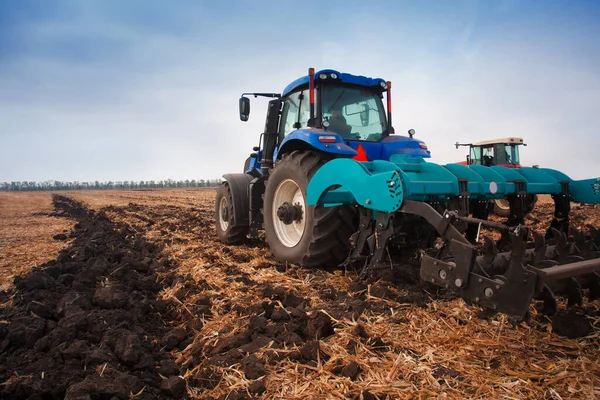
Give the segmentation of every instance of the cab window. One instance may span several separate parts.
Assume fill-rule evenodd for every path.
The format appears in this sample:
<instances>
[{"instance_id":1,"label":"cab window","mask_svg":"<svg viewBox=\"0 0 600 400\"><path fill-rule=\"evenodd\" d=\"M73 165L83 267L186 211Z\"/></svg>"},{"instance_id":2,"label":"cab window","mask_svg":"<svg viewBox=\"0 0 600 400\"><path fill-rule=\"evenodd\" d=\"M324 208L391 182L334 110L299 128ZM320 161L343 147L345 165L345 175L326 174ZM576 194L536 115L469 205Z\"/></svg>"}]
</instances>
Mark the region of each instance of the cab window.
<instances>
[{"instance_id":1,"label":"cab window","mask_svg":"<svg viewBox=\"0 0 600 400\"><path fill-rule=\"evenodd\" d=\"M284 102L280 125L280 136L284 137L293 131L298 129L307 127L310 114L308 90L303 90L288 95Z\"/></svg>"},{"instance_id":2,"label":"cab window","mask_svg":"<svg viewBox=\"0 0 600 400\"><path fill-rule=\"evenodd\" d=\"M470 152L470 164L481 164L481 148L479 147L471 147Z\"/></svg>"},{"instance_id":3,"label":"cab window","mask_svg":"<svg viewBox=\"0 0 600 400\"><path fill-rule=\"evenodd\" d=\"M486 166L490 166L495 165L494 149L491 145L487 147L483 147L482 150L482 165Z\"/></svg>"},{"instance_id":4,"label":"cab window","mask_svg":"<svg viewBox=\"0 0 600 400\"><path fill-rule=\"evenodd\" d=\"M388 130L385 112L381 99L381 93L360 87L326 85L321 88L322 92L322 113L324 121L328 122L329 130L339 134L344 140L379 141Z\"/></svg>"}]
</instances>

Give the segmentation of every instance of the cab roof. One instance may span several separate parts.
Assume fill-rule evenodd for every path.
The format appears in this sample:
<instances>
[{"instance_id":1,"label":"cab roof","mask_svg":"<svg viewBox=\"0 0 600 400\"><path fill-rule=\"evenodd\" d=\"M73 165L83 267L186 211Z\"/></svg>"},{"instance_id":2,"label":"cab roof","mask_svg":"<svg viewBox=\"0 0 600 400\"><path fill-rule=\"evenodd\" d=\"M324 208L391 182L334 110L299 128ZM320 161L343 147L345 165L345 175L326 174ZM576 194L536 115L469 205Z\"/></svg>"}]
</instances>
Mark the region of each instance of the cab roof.
<instances>
[{"instance_id":1,"label":"cab roof","mask_svg":"<svg viewBox=\"0 0 600 400\"><path fill-rule=\"evenodd\" d=\"M338 82L351 84L368 87L376 87L383 91L387 90L386 86L382 86L382 82L385 85L386 81L380 78L373 78L345 73L341 73L332 69L326 69L315 72L315 82ZM282 93L283 98L300 87L309 83L309 76L307 75L297 79L286 86ZM319 77L322 73L328 76L324 80ZM337 75L337 78L332 78L331 74Z\"/></svg>"},{"instance_id":2,"label":"cab roof","mask_svg":"<svg viewBox=\"0 0 600 400\"><path fill-rule=\"evenodd\" d=\"M520 145L524 144L524 142L522 138L516 137L509 137L507 138L503 138L487 140L474 143L475 146L480 146L498 144L515 144Z\"/></svg>"}]
</instances>

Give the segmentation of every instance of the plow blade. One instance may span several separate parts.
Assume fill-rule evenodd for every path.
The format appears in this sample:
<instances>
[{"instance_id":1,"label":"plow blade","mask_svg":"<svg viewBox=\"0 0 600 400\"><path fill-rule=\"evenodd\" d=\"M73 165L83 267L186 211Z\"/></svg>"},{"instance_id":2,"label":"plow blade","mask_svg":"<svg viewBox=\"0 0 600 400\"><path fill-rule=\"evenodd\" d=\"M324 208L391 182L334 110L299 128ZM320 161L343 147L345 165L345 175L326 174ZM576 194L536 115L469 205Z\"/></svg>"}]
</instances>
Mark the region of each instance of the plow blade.
<instances>
[{"instance_id":1,"label":"plow blade","mask_svg":"<svg viewBox=\"0 0 600 400\"><path fill-rule=\"evenodd\" d=\"M468 302L492 309L518 319L523 319L528 315L529 307L533 300L543 300L542 314L555 314L558 309L556 294L567 296L569 306L581 305L583 301L583 288L589 289L589 300L596 300L600 294L600 258L596 258L560 264L554 259L545 258L548 253L543 255L535 254L535 249L527 249L527 239L529 232L526 227L508 228L513 247L510 252L478 255L475 247L452 239L450 246L452 261L443 261L427 255L422 256L420 275L423 280L445 288L455 290ZM537 257L538 261L532 261Z\"/></svg>"},{"instance_id":2,"label":"plow blade","mask_svg":"<svg viewBox=\"0 0 600 400\"><path fill-rule=\"evenodd\" d=\"M465 300L519 318L525 318L533 300L542 300L547 314L557 310L556 295L567 295L570 305L582 304L584 290L589 290L589 300L600 298L600 235L596 228L590 227L590 234L570 231L568 220L571 201L589 204L600 204L600 178L575 181L561 172L552 169L530 168L511 169L499 166L489 167L477 165L465 166L456 164L442 165L427 162L419 157L392 155L389 161L360 162L350 159L335 159L326 163L315 173L307 187L307 205L337 206L355 205L360 215L360 228L352 237L353 247L345 263L362 267L359 278L365 277L370 269L389 266L387 246L397 238L409 239L415 234L414 225L424 222L443 240L444 246L434 255L431 248L425 250L421 259L420 275L423 280L458 292ZM550 194L555 202L554 219L545 236L530 231L524 224L527 196ZM481 211L490 200L504 198L511 202L511 216L506 224L487 221L487 213ZM502 247L486 237L479 243L481 227L502 231ZM473 236L473 225L477 228Z\"/></svg>"}]
</instances>

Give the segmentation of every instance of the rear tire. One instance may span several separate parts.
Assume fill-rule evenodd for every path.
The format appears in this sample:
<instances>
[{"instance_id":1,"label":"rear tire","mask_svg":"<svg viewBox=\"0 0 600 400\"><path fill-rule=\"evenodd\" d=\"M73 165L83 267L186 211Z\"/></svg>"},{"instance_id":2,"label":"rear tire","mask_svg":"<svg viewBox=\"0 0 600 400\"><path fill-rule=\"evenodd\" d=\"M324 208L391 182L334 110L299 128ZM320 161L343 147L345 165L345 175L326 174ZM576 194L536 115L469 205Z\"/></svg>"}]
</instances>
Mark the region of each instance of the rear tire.
<instances>
[{"instance_id":1,"label":"rear tire","mask_svg":"<svg viewBox=\"0 0 600 400\"><path fill-rule=\"evenodd\" d=\"M494 206L493 210L494 214L499 216L508 218L510 215L510 205L508 199L495 199L494 202ZM534 195L528 195L527 202L527 207L525 213L527 215L534 209L538 199L537 195L533 194Z\"/></svg>"},{"instance_id":2,"label":"rear tire","mask_svg":"<svg viewBox=\"0 0 600 400\"><path fill-rule=\"evenodd\" d=\"M355 209L350 206L331 207L315 206L306 206L306 190L308 183L317 170L327 161L315 151L295 151L284 155L276 164L267 181L264 200L264 222L266 239L273 255L280 261L296 263L304 267L332 267L340 265L347 257L350 247L349 238L357 229ZM283 207L283 214L277 211Z\"/></svg>"},{"instance_id":3,"label":"rear tire","mask_svg":"<svg viewBox=\"0 0 600 400\"><path fill-rule=\"evenodd\" d=\"M217 188L215 211L215 222L217 234L220 241L227 244L237 244L245 241L248 230L248 226L242 226L234 224L233 196L228 183L226 181Z\"/></svg>"},{"instance_id":4,"label":"rear tire","mask_svg":"<svg viewBox=\"0 0 600 400\"><path fill-rule=\"evenodd\" d=\"M494 214L498 215L499 216L508 218L510 215L510 205L508 200L506 199L498 199L494 200L494 206L493 210Z\"/></svg>"}]
</instances>

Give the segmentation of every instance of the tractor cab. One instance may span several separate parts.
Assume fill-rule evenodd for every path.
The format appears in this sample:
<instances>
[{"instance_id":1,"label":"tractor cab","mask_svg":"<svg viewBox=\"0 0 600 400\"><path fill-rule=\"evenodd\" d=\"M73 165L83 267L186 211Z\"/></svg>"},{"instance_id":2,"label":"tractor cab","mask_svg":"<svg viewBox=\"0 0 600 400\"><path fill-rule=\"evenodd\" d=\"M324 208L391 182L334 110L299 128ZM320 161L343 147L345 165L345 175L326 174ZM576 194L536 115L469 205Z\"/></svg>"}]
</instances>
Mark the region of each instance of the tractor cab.
<instances>
[{"instance_id":1,"label":"tractor cab","mask_svg":"<svg viewBox=\"0 0 600 400\"><path fill-rule=\"evenodd\" d=\"M246 95L255 96L274 97L270 102L263 137L264 143L256 153L252 154L243 171L249 173L256 171L266 175L276 160L280 159L283 155L298 150L312 149L329 154L334 157L353 158L360 161L389 160L393 155L403 155L414 157L430 158L430 152L424 142L413 137L415 131L410 128L408 136L394 135L392 124L391 101L391 82L381 79L349 74L329 69L318 71L310 68L308 74L290 83L281 94L273 93L244 93L240 99L240 119L247 122L250 109L250 100Z\"/></svg>"},{"instance_id":2,"label":"tractor cab","mask_svg":"<svg viewBox=\"0 0 600 400\"><path fill-rule=\"evenodd\" d=\"M469 146L469 152L466 160L458 164L467 165L500 166L511 168L520 168L519 146L526 146L522 138L514 137L508 137L510 138L495 139L466 144L455 143L457 149L461 146Z\"/></svg>"}]
</instances>

